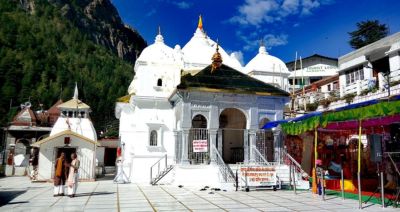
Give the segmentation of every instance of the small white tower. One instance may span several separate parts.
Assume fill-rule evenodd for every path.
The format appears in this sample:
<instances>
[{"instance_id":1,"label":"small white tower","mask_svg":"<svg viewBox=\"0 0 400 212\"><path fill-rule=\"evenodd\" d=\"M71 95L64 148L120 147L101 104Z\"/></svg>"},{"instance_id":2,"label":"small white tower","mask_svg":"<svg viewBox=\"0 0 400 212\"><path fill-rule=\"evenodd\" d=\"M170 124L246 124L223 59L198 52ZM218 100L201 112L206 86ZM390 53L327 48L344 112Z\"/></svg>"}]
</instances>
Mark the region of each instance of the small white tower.
<instances>
[{"instance_id":1,"label":"small white tower","mask_svg":"<svg viewBox=\"0 0 400 212\"><path fill-rule=\"evenodd\" d=\"M77 98L79 94L78 91L77 85L76 83L74 94L72 99L68 101L57 106L60 110L60 115L51 131L50 136L54 135L58 133L66 130L70 130L81 135L86 137L94 141L97 141L97 135L92 122L89 117L89 114L91 111L89 106Z\"/></svg>"}]
</instances>

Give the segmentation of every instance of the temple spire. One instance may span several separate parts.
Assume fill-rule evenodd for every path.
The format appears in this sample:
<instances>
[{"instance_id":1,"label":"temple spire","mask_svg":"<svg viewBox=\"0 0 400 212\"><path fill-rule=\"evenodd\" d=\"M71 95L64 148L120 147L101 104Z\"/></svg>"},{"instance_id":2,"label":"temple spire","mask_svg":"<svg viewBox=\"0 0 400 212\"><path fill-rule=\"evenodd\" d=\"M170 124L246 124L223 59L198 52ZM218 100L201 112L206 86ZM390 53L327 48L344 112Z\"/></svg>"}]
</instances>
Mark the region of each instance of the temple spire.
<instances>
[{"instance_id":1,"label":"temple spire","mask_svg":"<svg viewBox=\"0 0 400 212\"><path fill-rule=\"evenodd\" d=\"M267 50L266 49L264 39L260 39L260 43L259 52L261 54L268 54Z\"/></svg>"},{"instance_id":2,"label":"temple spire","mask_svg":"<svg viewBox=\"0 0 400 212\"><path fill-rule=\"evenodd\" d=\"M162 27L158 26L158 33L155 39L155 43L164 43L164 40L162 35L161 34L161 28Z\"/></svg>"},{"instance_id":3,"label":"temple spire","mask_svg":"<svg viewBox=\"0 0 400 212\"><path fill-rule=\"evenodd\" d=\"M212 73L221 67L223 61L222 58L221 54L219 52L219 44L217 39L217 41L216 52L214 54L212 58L211 73Z\"/></svg>"},{"instance_id":4,"label":"temple spire","mask_svg":"<svg viewBox=\"0 0 400 212\"><path fill-rule=\"evenodd\" d=\"M78 97L78 92L77 81L75 84L75 87L73 99L76 99L77 101Z\"/></svg>"},{"instance_id":5,"label":"temple spire","mask_svg":"<svg viewBox=\"0 0 400 212\"><path fill-rule=\"evenodd\" d=\"M202 16L200 15L199 14L198 27L200 30L204 30L203 29Z\"/></svg>"}]
</instances>

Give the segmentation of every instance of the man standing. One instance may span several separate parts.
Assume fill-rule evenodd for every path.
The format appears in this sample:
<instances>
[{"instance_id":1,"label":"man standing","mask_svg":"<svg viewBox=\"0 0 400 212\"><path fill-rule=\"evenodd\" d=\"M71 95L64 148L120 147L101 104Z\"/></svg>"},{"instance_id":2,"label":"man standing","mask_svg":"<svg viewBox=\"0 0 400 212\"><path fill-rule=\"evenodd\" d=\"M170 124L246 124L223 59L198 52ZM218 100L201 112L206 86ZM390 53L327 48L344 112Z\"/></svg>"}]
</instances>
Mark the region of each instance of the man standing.
<instances>
[{"instance_id":1,"label":"man standing","mask_svg":"<svg viewBox=\"0 0 400 212\"><path fill-rule=\"evenodd\" d=\"M65 158L65 154L66 153L62 152L55 162L55 166L54 183L54 197L59 196L64 196L64 188L65 182L67 175L66 162Z\"/></svg>"},{"instance_id":2,"label":"man standing","mask_svg":"<svg viewBox=\"0 0 400 212\"><path fill-rule=\"evenodd\" d=\"M67 180L68 189L67 187L68 195L70 198L75 197L76 190L78 185L78 172L80 164L80 162L77 158L77 157L76 153L72 153L71 156L72 161L71 162L69 169L69 172Z\"/></svg>"}]
</instances>

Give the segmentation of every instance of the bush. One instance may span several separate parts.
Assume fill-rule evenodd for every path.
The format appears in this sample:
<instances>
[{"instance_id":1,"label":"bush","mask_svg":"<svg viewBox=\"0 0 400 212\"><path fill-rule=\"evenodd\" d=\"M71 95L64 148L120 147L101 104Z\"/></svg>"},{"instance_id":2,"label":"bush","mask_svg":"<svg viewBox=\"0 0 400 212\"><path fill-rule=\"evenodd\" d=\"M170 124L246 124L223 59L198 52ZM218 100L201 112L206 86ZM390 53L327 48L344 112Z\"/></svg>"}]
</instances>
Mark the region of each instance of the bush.
<instances>
[{"instance_id":1,"label":"bush","mask_svg":"<svg viewBox=\"0 0 400 212\"><path fill-rule=\"evenodd\" d=\"M306 104L306 107L307 111L314 111L318 108L319 104L318 102L313 102L315 103L310 103Z\"/></svg>"},{"instance_id":2,"label":"bush","mask_svg":"<svg viewBox=\"0 0 400 212\"><path fill-rule=\"evenodd\" d=\"M351 94L347 94L344 96L343 96L342 100L345 100L347 104L351 103L356 95L357 94L352 93Z\"/></svg>"}]
</instances>

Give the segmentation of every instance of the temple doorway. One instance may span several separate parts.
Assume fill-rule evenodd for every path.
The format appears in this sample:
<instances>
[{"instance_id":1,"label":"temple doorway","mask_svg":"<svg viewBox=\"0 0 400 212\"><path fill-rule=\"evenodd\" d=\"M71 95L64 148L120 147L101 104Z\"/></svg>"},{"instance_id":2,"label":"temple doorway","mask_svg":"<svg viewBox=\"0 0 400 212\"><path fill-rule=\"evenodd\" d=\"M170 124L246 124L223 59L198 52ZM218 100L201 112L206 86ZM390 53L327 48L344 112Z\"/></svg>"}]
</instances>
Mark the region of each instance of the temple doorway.
<instances>
[{"instance_id":1,"label":"temple doorway","mask_svg":"<svg viewBox=\"0 0 400 212\"><path fill-rule=\"evenodd\" d=\"M223 146L218 148L222 151L222 157L225 163L229 163L234 164L238 162L244 162L244 152L246 121L246 117L243 112L235 108L228 108L223 110L219 118L219 128L220 128L219 132L220 136L219 137L223 142L217 142Z\"/></svg>"}]
</instances>

